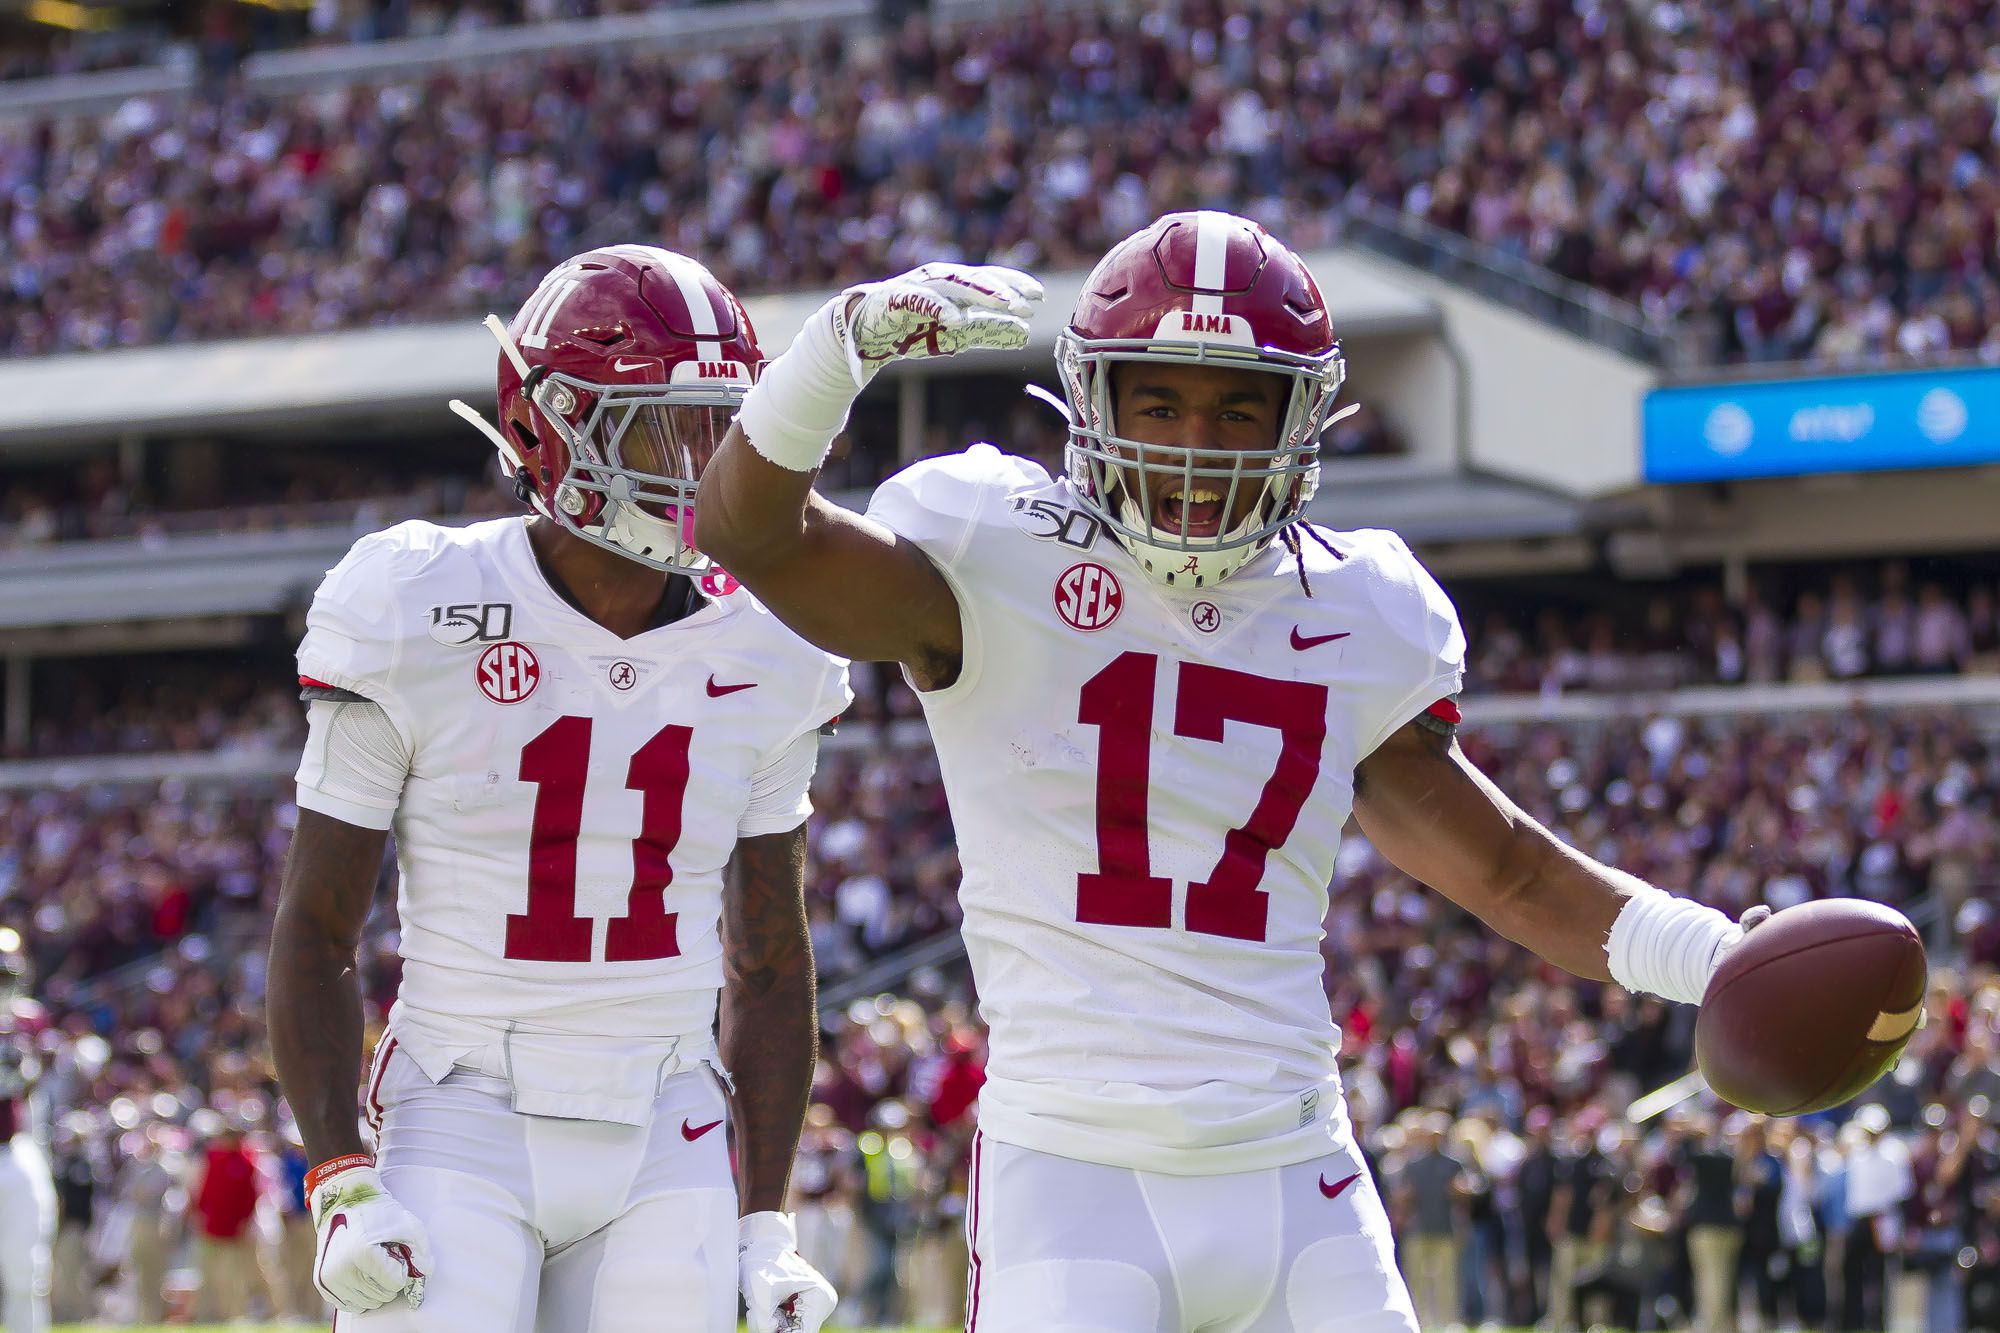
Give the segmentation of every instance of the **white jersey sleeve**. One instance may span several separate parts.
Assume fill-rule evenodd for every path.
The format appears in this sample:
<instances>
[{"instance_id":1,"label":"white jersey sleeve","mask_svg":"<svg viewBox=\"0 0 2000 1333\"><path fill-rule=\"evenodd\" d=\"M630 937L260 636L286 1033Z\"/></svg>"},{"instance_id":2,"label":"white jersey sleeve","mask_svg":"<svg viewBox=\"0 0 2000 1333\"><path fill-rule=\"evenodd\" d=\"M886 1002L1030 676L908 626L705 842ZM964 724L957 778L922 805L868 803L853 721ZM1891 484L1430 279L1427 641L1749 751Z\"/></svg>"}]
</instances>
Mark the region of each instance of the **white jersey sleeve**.
<instances>
[{"instance_id":1,"label":"white jersey sleeve","mask_svg":"<svg viewBox=\"0 0 2000 1333\"><path fill-rule=\"evenodd\" d=\"M963 640L962 670L953 684L931 693L937 698L966 696L975 688L985 657L985 641L990 633L979 586L982 576L972 544L979 527L997 522L1013 492L1050 485L1049 475L1031 460L1003 453L992 444L978 443L958 453L921 460L885 480L870 499L867 515L922 548L950 584L960 609Z\"/></svg>"},{"instance_id":2,"label":"white jersey sleeve","mask_svg":"<svg viewBox=\"0 0 2000 1333\"><path fill-rule=\"evenodd\" d=\"M958 453L928 458L905 468L882 483L871 498L866 514L921 547L948 576L954 575L965 556L975 528L989 505L1016 486L1048 479L1031 461L1002 453L991 444L980 443Z\"/></svg>"},{"instance_id":3,"label":"white jersey sleeve","mask_svg":"<svg viewBox=\"0 0 2000 1333\"><path fill-rule=\"evenodd\" d=\"M324 578L308 611L306 632L296 656L302 686L320 686L359 695L381 705L407 739L411 720L409 702L403 697L398 676L402 648L395 576L410 548L404 537L407 523L362 538Z\"/></svg>"},{"instance_id":4,"label":"white jersey sleeve","mask_svg":"<svg viewBox=\"0 0 2000 1333\"><path fill-rule=\"evenodd\" d=\"M411 764L410 746L380 705L368 700L350 701L314 699L308 705L308 733L296 779L298 805L358 827L382 830L391 829Z\"/></svg>"},{"instance_id":5,"label":"white jersey sleeve","mask_svg":"<svg viewBox=\"0 0 2000 1333\"><path fill-rule=\"evenodd\" d=\"M401 651L392 575L407 546L400 527L363 537L322 581L307 615L307 632L297 654L300 685L309 692L332 691L358 697L366 703L315 699L308 711L308 735L296 776L299 805L361 827L386 829L391 826L414 753L413 711L397 677Z\"/></svg>"},{"instance_id":6,"label":"white jersey sleeve","mask_svg":"<svg viewBox=\"0 0 2000 1333\"><path fill-rule=\"evenodd\" d=\"M738 837L752 837L787 832L798 827L812 812L810 785L816 769L819 735L833 724L853 700L844 665L837 659L825 658L826 669L810 713L796 737L776 751L753 775L749 797L738 827Z\"/></svg>"},{"instance_id":7,"label":"white jersey sleeve","mask_svg":"<svg viewBox=\"0 0 2000 1333\"><path fill-rule=\"evenodd\" d=\"M1356 547L1367 578L1368 595L1388 632L1377 651L1356 657L1363 674L1354 702L1358 758L1365 757L1396 731L1441 701L1454 699L1462 689L1467 645L1453 602L1398 535L1381 529L1345 534L1345 540Z\"/></svg>"},{"instance_id":8,"label":"white jersey sleeve","mask_svg":"<svg viewBox=\"0 0 2000 1333\"><path fill-rule=\"evenodd\" d=\"M912 539L948 575L959 564L992 487L991 479L1015 461L990 444L976 444L957 454L945 454L910 464L880 484L868 502L868 515L897 535Z\"/></svg>"},{"instance_id":9,"label":"white jersey sleeve","mask_svg":"<svg viewBox=\"0 0 2000 1333\"><path fill-rule=\"evenodd\" d=\"M817 760L817 735L808 734L798 738L770 763L754 774L749 799L738 825L738 838L756 837L788 832L798 827L812 812L810 787Z\"/></svg>"}]
</instances>

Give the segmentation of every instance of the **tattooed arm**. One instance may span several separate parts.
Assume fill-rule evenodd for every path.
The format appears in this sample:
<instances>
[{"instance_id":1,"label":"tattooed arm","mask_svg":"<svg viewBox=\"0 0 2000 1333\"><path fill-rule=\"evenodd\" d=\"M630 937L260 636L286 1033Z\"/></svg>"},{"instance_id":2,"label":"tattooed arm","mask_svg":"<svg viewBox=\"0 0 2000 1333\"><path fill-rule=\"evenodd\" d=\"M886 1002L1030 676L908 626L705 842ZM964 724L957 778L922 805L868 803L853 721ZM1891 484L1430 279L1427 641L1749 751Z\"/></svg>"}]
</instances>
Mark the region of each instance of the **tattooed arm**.
<instances>
[{"instance_id":1,"label":"tattooed arm","mask_svg":"<svg viewBox=\"0 0 2000 1333\"><path fill-rule=\"evenodd\" d=\"M726 973L721 1005L721 1053L736 1082L734 1109L738 1145L739 1207L744 1214L783 1210L788 1180L808 1101L817 1050L816 976L804 905L805 827L790 832L742 838L737 843L732 887L725 895L722 928Z\"/></svg>"},{"instance_id":2,"label":"tattooed arm","mask_svg":"<svg viewBox=\"0 0 2000 1333\"><path fill-rule=\"evenodd\" d=\"M386 831L359 827L311 810L301 808L274 921L268 973L267 1027L281 1085L291 1106L310 1160L317 1163L364 1151L359 1133L357 1092L362 1058L363 1016L355 953L371 904L387 836Z\"/></svg>"}]
</instances>

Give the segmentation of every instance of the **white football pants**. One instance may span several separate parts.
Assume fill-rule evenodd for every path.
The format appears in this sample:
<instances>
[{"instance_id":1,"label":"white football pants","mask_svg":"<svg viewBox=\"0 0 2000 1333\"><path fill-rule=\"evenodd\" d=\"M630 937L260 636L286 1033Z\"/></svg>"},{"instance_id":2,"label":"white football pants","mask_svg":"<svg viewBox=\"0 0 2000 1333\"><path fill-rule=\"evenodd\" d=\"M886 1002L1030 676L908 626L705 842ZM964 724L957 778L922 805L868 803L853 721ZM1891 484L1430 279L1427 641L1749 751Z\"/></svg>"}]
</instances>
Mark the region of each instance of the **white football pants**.
<instances>
[{"instance_id":1,"label":"white football pants","mask_svg":"<svg viewBox=\"0 0 2000 1333\"><path fill-rule=\"evenodd\" d=\"M28 1134L21 1134L0 1143L0 1307L8 1333L45 1333L50 1327L51 1258L57 1207L49 1162L42 1148Z\"/></svg>"},{"instance_id":2,"label":"white football pants","mask_svg":"<svg viewBox=\"0 0 2000 1333\"><path fill-rule=\"evenodd\" d=\"M460 1066L434 1086L407 1055L390 1050L371 1098L381 1109L378 1164L386 1188L427 1226L434 1254L422 1308L412 1311L403 1298L367 1315L339 1314L338 1333L735 1333L737 1326L737 1201L727 1152L727 1107L717 1079L704 1066L666 1079L647 1127L524 1115L513 1111L507 1082Z\"/></svg>"},{"instance_id":3,"label":"white football pants","mask_svg":"<svg viewBox=\"0 0 2000 1333\"><path fill-rule=\"evenodd\" d=\"M1409 1294L1395 1266L1389 1223L1373 1181L1353 1148L1290 1166L1217 1176L1179 1176L1082 1162L980 1137L975 1138L967 1227L972 1250L966 1323L967 1333L1418 1333Z\"/></svg>"}]
</instances>

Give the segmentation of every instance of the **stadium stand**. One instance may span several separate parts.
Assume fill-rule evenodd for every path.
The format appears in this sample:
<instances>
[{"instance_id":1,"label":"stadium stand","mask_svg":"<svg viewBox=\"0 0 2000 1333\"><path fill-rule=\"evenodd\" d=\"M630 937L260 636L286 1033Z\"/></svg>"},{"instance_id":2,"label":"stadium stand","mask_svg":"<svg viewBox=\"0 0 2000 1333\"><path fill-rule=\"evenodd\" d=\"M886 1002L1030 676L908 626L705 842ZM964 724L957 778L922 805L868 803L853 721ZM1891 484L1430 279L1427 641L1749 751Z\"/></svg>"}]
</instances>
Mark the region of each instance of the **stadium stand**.
<instances>
[{"instance_id":1,"label":"stadium stand","mask_svg":"<svg viewBox=\"0 0 2000 1333\"><path fill-rule=\"evenodd\" d=\"M18 354L418 319L490 309L564 254L640 232L711 259L723 280L749 289L824 286L906 267L917 257L975 257L1039 268L1079 267L1153 215L1200 200L1256 215L1301 248L1331 245L1357 217L1356 237L1451 263L1454 250L1421 244L1423 227L1470 240L1495 274L1530 268L1528 282L1576 284L1626 305L1647 346L1689 362L1815 359L1839 364L2000 353L1993 220L2000 212L1993 140L1996 18L1975 0L1930 0L1894 11L1835 4L1772 13L1757 3L1572 7L1536 0L1497 16L1476 3L1422 9L1376 0L1339 6L1190 4L1140 17L1116 7L932 25L920 16L879 40L856 32L748 54L544 53L486 69L446 68L381 83L361 64L347 85L296 94L229 84L212 95L131 100L109 115L35 118L0 129L0 222L11 239L0 347Z\"/></svg>"},{"instance_id":2,"label":"stadium stand","mask_svg":"<svg viewBox=\"0 0 2000 1333\"><path fill-rule=\"evenodd\" d=\"M0 771L0 928L21 936L52 1024L38 1037L59 1192L57 1318L322 1317L301 1265L300 1158L263 1033L264 942L295 811L289 786L302 724L286 658L310 584L356 534L409 515L462 520L511 510L470 439L439 434L439 393L375 385L398 360L490 389L491 347L468 318L513 307L549 261L600 240L642 237L699 254L747 291L774 346L825 288L940 256L992 257L1072 281L1107 243L1168 207L1225 203L1268 221L1327 273L1365 409L1329 441L1323 516L1403 526L1459 600L1472 643L1466 752L1571 843L1730 910L1852 894L1895 904L1921 925L1936 962L1927 1023L1894 1073L1839 1114L1764 1124L1696 1107L1635 1127L1628 1104L1689 1068L1692 1015L1545 968L1387 867L1359 837L1344 846L1324 948L1351 1104L1430 1326L1682 1327L1725 1256L1761 1328L2000 1330L2000 573L1992 549L1991 469L1648 488L1632 423L1660 374L1788 360L1828 369L1999 355L1999 9L1975 0L1588 4L948 3L884 24L869 4L760 5L770 24L625 0L496 0L476 8L350 0L291 15L209 5L195 24L0 56L0 351L103 391L104 416L43 426L26 377L0 398L0 633L7 635ZM958 862L936 763L907 685L867 664L816 782L808 890L826 1042L794 1186L803 1248L844 1290L843 1324L956 1325L964 1302L966 1161L985 1040L956 938ZM989 366L884 382L859 408L823 483L854 502L898 465L985 434L1053 463L1061 430ZM360 954L373 1036L398 983L391 865ZM246 407L133 407L124 388L135 383L274 386ZM204 1188L214 1162L248 1152L248 1195ZM1494 385L1533 361L1532 414Z\"/></svg>"},{"instance_id":3,"label":"stadium stand","mask_svg":"<svg viewBox=\"0 0 2000 1333\"><path fill-rule=\"evenodd\" d=\"M1970 1137L1968 1177L1937 1191L1935 1228L1992 1239L2000 1153L1991 1122L1961 1123L1974 1095L2000 1095L2000 924L1991 903L2000 890L2000 719L1990 710L1695 720L1662 715L1638 725L1496 727L1475 732L1469 752L1564 836L1660 882L1732 908L1855 893L1898 904L1930 923L1939 947L1963 953L1965 970L1939 974L1932 1024L1894 1078L1873 1094L1917 1155ZM1358 839L1345 851L1327 938L1329 997L1346 1030L1349 1098L1388 1181L1410 1165L1435 1123L1472 1184L1445 1216L1468 1318L1531 1322L1547 1308L1551 1266L1586 1287L1629 1222L1657 1253L1641 1272L1665 1294L1675 1290L1672 1231L1685 1223L1692 1154L1708 1130L1695 1118L1642 1137L1618 1126L1626 1102L1687 1068L1691 1016L1553 973L1395 874ZM46 999L63 1017L44 1040L57 1085L59 1143L86 1162L101 1209L130 1208L114 1179L126 1136L151 1136L183 1183L209 1112L238 1121L275 1174L285 1136L261 1031L261 939L293 810L282 792L169 784L0 797L9 856L0 861L0 920L28 936ZM820 1259L845 1276L856 1322L948 1322L956 1298L953 1224L964 1203L965 1096L976 1083L980 1035L961 968L949 960L910 975L903 998L864 995L826 1013L830 1041L799 1190ZM928 748L872 741L834 755L817 785L811 872L813 938L830 996L868 963L951 931L956 867L941 790ZM1841 1268L1814 1269L1845 1222L1826 1202L1858 1141L1824 1117L1796 1132L1819 1147L1798 1168L1809 1209L1757 1241L1790 1257L1785 1283L1758 1283L1766 1309L1847 1296ZM395 988L395 922L386 905L371 926L362 961L378 1020ZM1586 1233L1543 1241L1560 1188L1548 1173L1590 1172ZM130 1298L131 1262L113 1253L91 1263L89 1289L116 1308ZM260 1222L269 1270L278 1274L285 1202L274 1177ZM1943 1272L1952 1294L1991 1288L1997 1254ZM1425 1209L1406 1197L1398 1216L1407 1236L1425 1234ZM893 1171L880 1156L899 1134L917 1150ZM1500 1276L1527 1272L1532 1290ZM1615 1171L1585 1151L1598 1143Z\"/></svg>"}]
</instances>

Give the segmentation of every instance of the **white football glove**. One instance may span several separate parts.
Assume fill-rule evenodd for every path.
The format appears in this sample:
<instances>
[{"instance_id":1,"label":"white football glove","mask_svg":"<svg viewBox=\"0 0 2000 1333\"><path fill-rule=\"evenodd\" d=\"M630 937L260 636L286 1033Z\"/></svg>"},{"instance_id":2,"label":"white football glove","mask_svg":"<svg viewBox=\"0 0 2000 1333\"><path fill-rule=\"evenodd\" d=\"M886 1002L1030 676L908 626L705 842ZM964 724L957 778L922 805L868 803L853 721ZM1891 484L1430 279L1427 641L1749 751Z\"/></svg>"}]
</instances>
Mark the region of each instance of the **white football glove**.
<instances>
[{"instance_id":1,"label":"white football glove","mask_svg":"<svg viewBox=\"0 0 2000 1333\"><path fill-rule=\"evenodd\" d=\"M375 1167L363 1158L318 1182L308 1200L318 1239L313 1281L321 1294L341 1311L363 1315L405 1294L412 1309L422 1305L426 1277L432 1267L430 1244L423 1224L387 1192Z\"/></svg>"},{"instance_id":2,"label":"white football glove","mask_svg":"<svg viewBox=\"0 0 2000 1333\"><path fill-rule=\"evenodd\" d=\"M794 1219L788 1213L767 1211L750 1214L740 1218L738 1247L740 1288L745 1302L750 1333L817 1333L837 1304L837 1295L830 1283L798 1254Z\"/></svg>"},{"instance_id":3,"label":"white football glove","mask_svg":"<svg viewBox=\"0 0 2000 1333\"><path fill-rule=\"evenodd\" d=\"M1007 268L935 262L887 280L850 287L809 316L788 349L765 367L738 411L737 423L753 449L770 462L792 471L811 472L822 464L835 437L844 426L854 398L891 359L941 357L977 348L1019 349L1028 343L1030 317L1043 295L1041 284L1028 274Z\"/></svg>"},{"instance_id":4,"label":"white football glove","mask_svg":"<svg viewBox=\"0 0 2000 1333\"><path fill-rule=\"evenodd\" d=\"M847 357L858 390L889 360L941 357L975 349L1015 350L1028 344L1029 320L1044 294L1041 284L1028 273L1004 267L931 262L891 279L848 288L832 306L835 333Z\"/></svg>"}]
</instances>

